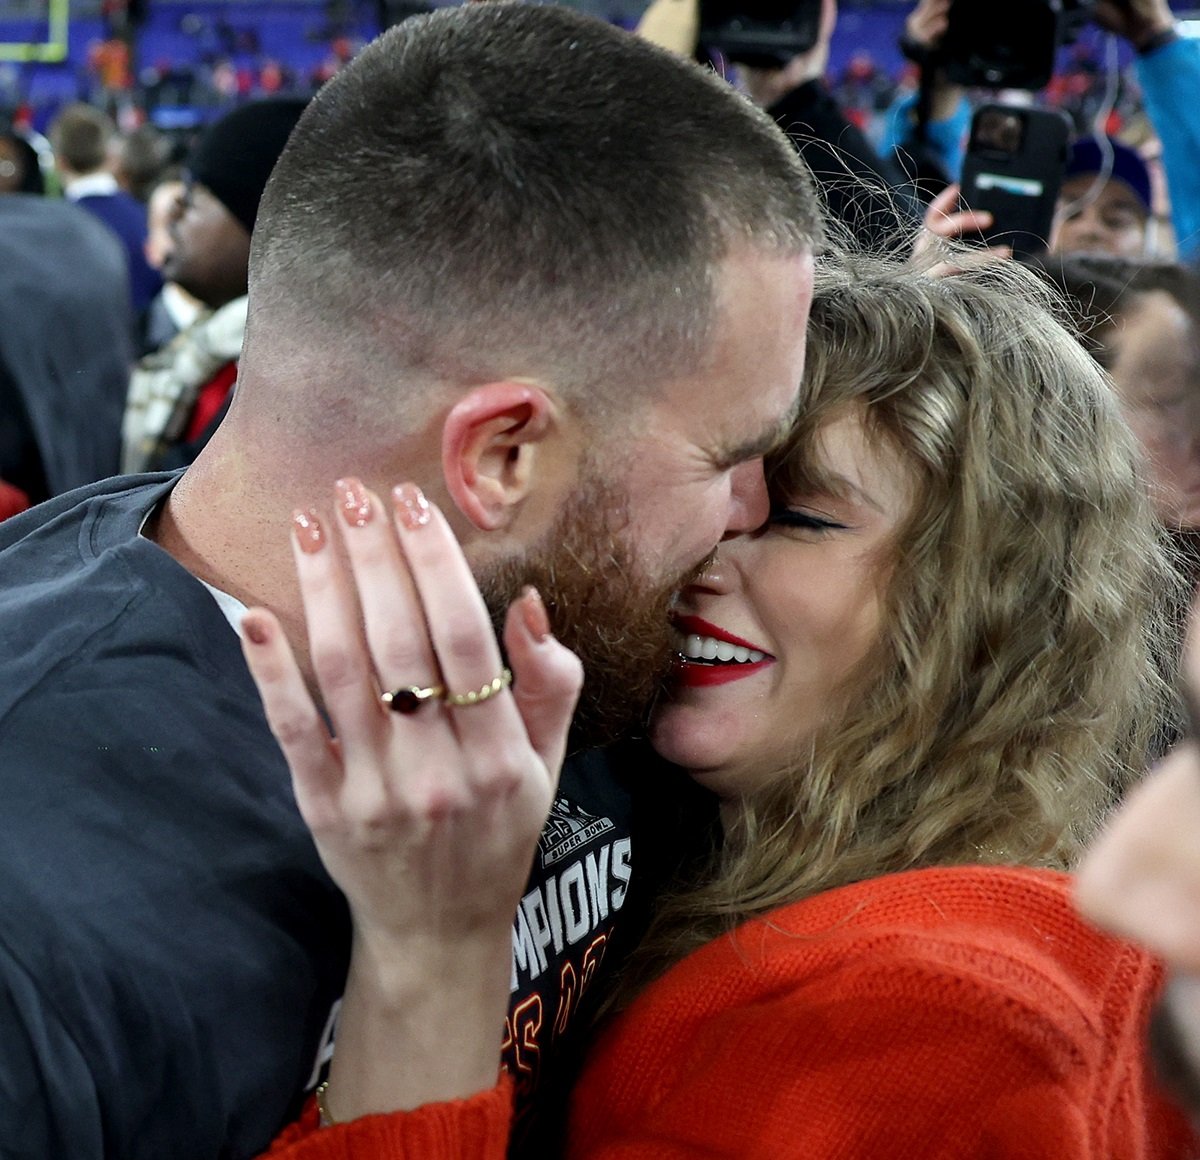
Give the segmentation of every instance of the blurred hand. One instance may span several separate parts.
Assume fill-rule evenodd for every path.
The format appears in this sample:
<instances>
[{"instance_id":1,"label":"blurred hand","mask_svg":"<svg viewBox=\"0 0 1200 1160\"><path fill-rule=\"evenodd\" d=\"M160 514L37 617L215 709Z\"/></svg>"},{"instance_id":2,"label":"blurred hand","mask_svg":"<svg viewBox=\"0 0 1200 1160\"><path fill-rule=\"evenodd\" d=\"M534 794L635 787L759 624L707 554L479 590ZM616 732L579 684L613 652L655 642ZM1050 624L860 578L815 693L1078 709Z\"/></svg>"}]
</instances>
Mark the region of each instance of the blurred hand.
<instances>
[{"instance_id":1,"label":"blurred hand","mask_svg":"<svg viewBox=\"0 0 1200 1160\"><path fill-rule=\"evenodd\" d=\"M905 20L905 35L908 40L925 48L936 48L948 25L948 16L951 0L921 0Z\"/></svg>"},{"instance_id":2,"label":"blurred hand","mask_svg":"<svg viewBox=\"0 0 1200 1160\"><path fill-rule=\"evenodd\" d=\"M653 0L643 15L636 28L636 35L650 42L691 60L694 55L698 44L699 30L699 9L698 0Z\"/></svg>"},{"instance_id":3,"label":"blurred hand","mask_svg":"<svg viewBox=\"0 0 1200 1160\"><path fill-rule=\"evenodd\" d=\"M947 29L952 0L921 0L906 18L904 40L919 48L931 52L938 48ZM964 88L948 81L941 67L935 67L932 75L924 78L931 86L932 103L929 110L932 121L945 121L953 117L964 94Z\"/></svg>"},{"instance_id":4,"label":"blurred hand","mask_svg":"<svg viewBox=\"0 0 1200 1160\"><path fill-rule=\"evenodd\" d=\"M1012 252L1009 246L981 247L971 251L955 253L952 260L937 260L937 251L943 242L957 241L988 229L993 223L993 215L986 211L958 210L960 187L955 184L949 186L931 202L925 213L921 229L914 242L909 263L935 277L948 276L971 267L1011 258Z\"/></svg>"},{"instance_id":5,"label":"blurred hand","mask_svg":"<svg viewBox=\"0 0 1200 1160\"><path fill-rule=\"evenodd\" d=\"M1152 38L1174 27L1174 17L1166 0L1098 0L1092 17L1099 26L1126 39L1139 49Z\"/></svg>"},{"instance_id":6,"label":"blurred hand","mask_svg":"<svg viewBox=\"0 0 1200 1160\"><path fill-rule=\"evenodd\" d=\"M764 69L738 66L746 92L761 107L768 108L805 83L823 78L827 69L831 42L837 19L837 0L823 0L817 40L810 50L793 58L782 69Z\"/></svg>"}]
</instances>

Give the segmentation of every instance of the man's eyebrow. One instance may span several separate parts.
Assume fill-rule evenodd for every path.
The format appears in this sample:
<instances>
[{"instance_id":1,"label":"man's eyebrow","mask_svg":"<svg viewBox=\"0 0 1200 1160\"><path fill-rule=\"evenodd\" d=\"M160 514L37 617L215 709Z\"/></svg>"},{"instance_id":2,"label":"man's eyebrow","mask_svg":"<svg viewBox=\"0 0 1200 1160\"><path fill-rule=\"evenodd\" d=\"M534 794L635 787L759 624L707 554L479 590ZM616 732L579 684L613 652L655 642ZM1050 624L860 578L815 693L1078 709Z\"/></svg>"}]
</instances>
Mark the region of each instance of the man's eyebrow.
<instances>
[{"instance_id":1,"label":"man's eyebrow","mask_svg":"<svg viewBox=\"0 0 1200 1160\"><path fill-rule=\"evenodd\" d=\"M781 445L789 436L795 424L800 409L798 403L792 406L791 411L768 428L741 444L721 452L720 461L724 464L733 465L762 457Z\"/></svg>"}]
</instances>

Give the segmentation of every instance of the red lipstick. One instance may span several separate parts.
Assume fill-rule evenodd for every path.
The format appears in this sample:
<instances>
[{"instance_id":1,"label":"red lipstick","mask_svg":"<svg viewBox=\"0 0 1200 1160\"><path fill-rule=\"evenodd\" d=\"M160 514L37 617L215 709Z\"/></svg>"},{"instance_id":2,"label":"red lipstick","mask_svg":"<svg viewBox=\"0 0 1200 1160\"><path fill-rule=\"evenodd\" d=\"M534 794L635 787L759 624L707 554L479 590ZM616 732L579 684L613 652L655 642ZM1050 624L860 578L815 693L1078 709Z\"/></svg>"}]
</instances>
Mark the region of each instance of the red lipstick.
<instances>
[{"instance_id":1,"label":"red lipstick","mask_svg":"<svg viewBox=\"0 0 1200 1160\"><path fill-rule=\"evenodd\" d=\"M721 685L749 677L774 663L772 659L765 659L759 662L716 665L691 662L680 656L671 672L677 685L685 687L707 687Z\"/></svg>"},{"instance_id":2,"label":"red lipstick","mask_svg":"<svg viewBox=\"0 0 1200 1160\"><path fill-rule=\"evenodd\" d=\"M767 653L762 660L755 662L735 662L716 664L709 662L694 661L681 655L677 657L672 672L677 684L683 687L708 687L722 685L754 675L775 662L774 657ZM713 624L695 616L676 616L673 621L677 630L687 635L698 635L708 637L759 652L766 652L752 642L736 636Z\"/></svg>"},{"instance_id":3,"label":"red lipstick","mask_svg":"<svg viewBox=\"0 0 1200 1160\"><path fill-rule=\"evenodd\" d=\"M760 652L767 652L752 642L736 636L721 628L696 616L685 615L673 617L673 623L677 629L687 635L698 635L705 636Z\"/></svg>"}]
</instances>

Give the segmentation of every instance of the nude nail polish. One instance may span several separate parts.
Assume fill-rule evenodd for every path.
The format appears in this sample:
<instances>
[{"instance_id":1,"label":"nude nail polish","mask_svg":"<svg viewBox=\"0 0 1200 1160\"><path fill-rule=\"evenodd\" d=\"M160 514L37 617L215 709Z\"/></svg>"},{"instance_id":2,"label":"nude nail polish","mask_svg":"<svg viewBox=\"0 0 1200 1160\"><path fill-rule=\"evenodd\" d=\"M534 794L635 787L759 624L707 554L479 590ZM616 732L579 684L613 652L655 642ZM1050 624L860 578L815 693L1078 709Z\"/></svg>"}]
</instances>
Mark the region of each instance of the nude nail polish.
<instances>
[{"instance_id":1,"label":"nude nail polish","mask_svg":"<svg viewBox=\"0 0 1200 1160\"><path fill-rule=\"evenodd\" d=\"M335 484L342 516L346 524L351 527L363 527L372 519L373 511L371 498L360 480L354 477L337 480Z\"/></svg>"},{"instance_id":2,"label":"nude nail polish","mask_svg":"<svg viewBox=\"0 0 1200 1160\"><path fill-rule=\"evenodd\" d=\"M521 612L526 629L536 642L543 643L549 638L551 631L547 612L538 590L532 586L527 586L522 593Z\"/></svg>"},{"instance_id":3,"label":"nude nail polish","mask_svg":"<svg viewBox=\"0 0 1200 1160\"><path fill-rule=\"evenodd\" d=\"M325 532L315 511L311 509L305 510L298 509L292 513L293 533L302 552L310 555L321 551L325 545Z\"/></svg>"},{"instance_id":4,"label":"nude nail polish","mask_svg":"<svg viewBox=\"0 0 1200 1160\"><path fill-rule=\"evenodd\" d=\"M409 530L416 530L429 524L431 517L431 506L420 488L410 482L394 487L392 494L397 517L403 526Z\"/></svg>"}]
</instances>

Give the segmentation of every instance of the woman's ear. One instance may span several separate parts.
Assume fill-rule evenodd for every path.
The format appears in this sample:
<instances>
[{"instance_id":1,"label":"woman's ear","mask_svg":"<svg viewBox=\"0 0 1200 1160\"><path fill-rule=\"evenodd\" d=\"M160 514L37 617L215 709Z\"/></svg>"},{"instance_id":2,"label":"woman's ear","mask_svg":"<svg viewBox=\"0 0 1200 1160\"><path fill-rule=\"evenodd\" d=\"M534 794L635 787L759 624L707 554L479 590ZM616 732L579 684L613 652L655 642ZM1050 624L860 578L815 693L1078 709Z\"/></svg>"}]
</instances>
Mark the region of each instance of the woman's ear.
<instances>
[{"instance_id":1,"label":"woman's ear","mask_svg":"<svg viewBox=\"0 0 1200 1160\"><path fill-rule=\"evenodd\" d=\"M442 436L442 465L446 486L453 501L470 522L483 531L503 530L511 524L521 505L537 484L540 455L546 440L554 435L557 428L555 404L545 390L532 384L505 381L482 385L471 390L450 410L444 422Z\"/></svg>"}]
</instances>

